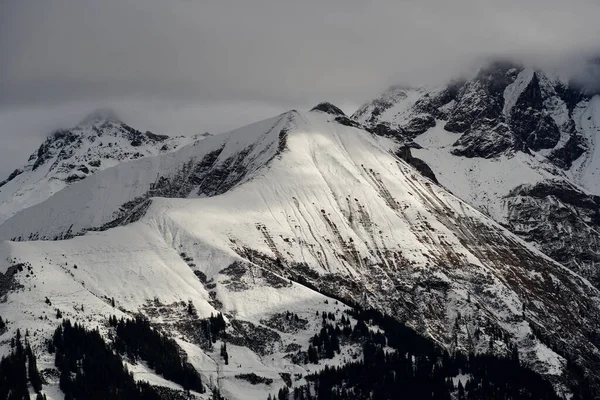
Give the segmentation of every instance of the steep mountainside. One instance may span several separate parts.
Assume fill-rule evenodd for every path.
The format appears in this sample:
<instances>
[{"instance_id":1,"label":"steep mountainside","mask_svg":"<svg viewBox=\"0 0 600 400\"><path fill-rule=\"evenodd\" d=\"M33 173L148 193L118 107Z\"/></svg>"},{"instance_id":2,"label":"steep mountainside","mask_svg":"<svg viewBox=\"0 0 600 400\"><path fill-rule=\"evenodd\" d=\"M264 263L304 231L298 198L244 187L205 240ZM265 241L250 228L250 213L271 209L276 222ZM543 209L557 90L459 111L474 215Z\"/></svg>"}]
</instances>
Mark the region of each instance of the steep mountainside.
<instances>
[{"instance_id":1,"label":"steep mountainside","mask_svg":"<svg viewBox=\"0 0 600 400\"><path fill-rule=\"evenodd\" d=\"M355 127L334 108L322 106L308 113L292 112L182 148L172 153L118 165L75 183L39 205L21 212L0 227L2 237L67 236L93 229L103 230L59 241L4 242L0 255L5 301L1 310L9 321L7 336L18 328L25 329L49 369L53 360L42 345L56 327L55 312L108 334L106 314L130 315L141 313L173 335L201 376L228 399L265 398L269 388L243 383L238 374L251 371L273 380L273 387L304 385L306 373L317 368L293 358L320 326L316 311L342 312L345 307L334 302L333 297L383 311L447 349L507 355L516 347L521 363L545 375L561 392L573 384L573 365L580 365L595 391L600 388L600 345L596 329L600 321L600 292L585 280L534 249L488 218L425 177L390 150L394 143ZM232 358L225 364L212 346L206 347L190 330L183 315L190 300L202 319L217 311L224 313L232 339L226 344ZM133 367L136 376L169 386L143 363ZM343 352L327 362L339 365L352 357L353 345L347 342ZM302 323L290 327L280 320L287 310L299 314ZM53 378L49 387L56 389L57 381ZM311 289L328 294L329 300Z\"/></svg>"},{"instance_id":2,"label":"steep mountainside","mask_svg":"<svg viewBox=\"0 0 600 400\"><path fill-rule=\"evenodd\" d=\"M56 131L45 140L36 152L30 156L26 165L13 171L6 180L0 181L0 223L26 208L42 202L71 183L81 180L97 172L126 161L133 160L146 156L170 152L201 137L173 137L138 131L122 122L110 110L100 110L91 114L72 129Z\"/></svg>"},{"instance_id":3,"label":"steep mountainside","mask_svg":"<svg viewBox=\"0 0 600 400\"><path fill-rule=\"evenodd\" d=\"M544 72L508 63L492 63L470 80L453 82L445 87L413 89L391 88L379 98L361 107L352 117L373 132L393 138L403 145L411 148L413 155L422 159L427 163L441 184L568 267L590 278L596 285L600 285L600 229L598 211L600 188L600 157L597 153L597 137L600 130L600 97Z\"/></svg>"}]
</instances>

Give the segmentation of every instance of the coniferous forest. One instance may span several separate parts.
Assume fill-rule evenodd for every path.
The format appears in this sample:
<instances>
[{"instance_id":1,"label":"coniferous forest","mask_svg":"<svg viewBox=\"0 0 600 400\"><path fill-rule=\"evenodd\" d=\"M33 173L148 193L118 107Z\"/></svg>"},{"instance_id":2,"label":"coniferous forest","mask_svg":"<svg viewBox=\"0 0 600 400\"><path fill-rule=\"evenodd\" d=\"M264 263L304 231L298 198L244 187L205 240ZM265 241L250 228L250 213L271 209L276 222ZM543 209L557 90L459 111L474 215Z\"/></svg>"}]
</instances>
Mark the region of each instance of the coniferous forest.
<instances>
[{"instance_id":1,"label":"coniferous forest","mask_svg":"<svg viewBox=\"0 0 600 400\"><path fill-rule=\"evenodd\" d=\"M312 338L307 353L306 363L315 363L324 358L329 359L340 352L339 342L346 340L357 340L362 343L363 359L337 367L326 367L320 372L307 377L308 384L291 390L287 387L281 388L275 397L269 395L267 399L322 400L368 399L378 400L393 399L441 399L474 400L478 399L543 400L560 399L549 382L520 363L516 349L505 356L450 354L429 340L394 319L374 310L363 310L357 307L350 313L358 322L353 326L345 315L334 324L334 316L323 314L323 326L320 333ZM585 387L573 387L574 399L588 399ZM381 331L372 331L366 323L380 327Z\"/></svg>"},{"instance_id":2,"label":"coniferous forest","mask_svg":"<svg viewBox=\"0 0 600 400\"><path fill-rule=\"evenodd\" d=\"M23 342L21 334L19 330L17 330L15 337L11 339L11 344L12 350L10 354L0 360L0 399L17 400L30 399L28 387L28 382L37 394L37 399L45 400L45 396L41 393L43 381L38 370L36 358L28 342Z\"/></svg>"},{"instance_id":3,"label":"coniferous forest","mask_svg":"<svg viewBox=\"0 0 600 400\"><path fill-rule=\"evenodd\" d=\"M55 364L60 373L60 388L65 395L65 400L78 399L101 400L108 399L159 400L160 396L149 384L142 382L136 383L123 364L121 357L113 352L103 339L97 330L89 331L79 324L72 324L69 320L65 320L56 330L48 349L55 352Z\"/></svg>"},{"instance_id":4,"label":"coniferous forest","mask_svg":"<svg viewBox=\"0 0 600 400\"><path fill-rule=\"evenodd\" d=\"M111 317L110 324L116 328L115 348L120 354L125 355L134 362L140 359L145 361L151 369L165 378L179 384L186 390L193 390L201 393L205 391L200 376L193 366L187 362L186 358L175 341L151 327L147 319L140 317L133 319L122 319L117 321L116 317Z\"/></svg>"}]
</instances>

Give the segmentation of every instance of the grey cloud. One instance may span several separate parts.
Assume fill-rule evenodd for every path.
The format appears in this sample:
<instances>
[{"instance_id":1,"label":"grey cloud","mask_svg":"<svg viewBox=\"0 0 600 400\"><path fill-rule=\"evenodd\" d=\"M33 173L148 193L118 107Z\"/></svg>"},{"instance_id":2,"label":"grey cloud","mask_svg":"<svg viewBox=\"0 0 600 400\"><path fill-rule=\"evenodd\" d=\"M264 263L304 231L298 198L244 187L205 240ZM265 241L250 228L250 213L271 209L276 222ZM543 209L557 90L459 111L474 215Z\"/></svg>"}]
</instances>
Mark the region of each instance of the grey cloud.
<instances>
[{"instance_id":1,"label":"grey cloud","mask_svg":"<svg viewBox=\"0 0 600 400\"><path fill-rule=\"evenodd\" d=\"M549 55L593 47L600 32L597 17L600 13L600 2L587 0L566 1L552 0L519 1L507 0L335 1L255 1L62 0L2 2L0 49L2 56L0 103L62 100L71 96L122 95L132 94L178 96L224 99L272 101L299 100L315 97L332 97L359 99L397 81L426 81L449 77L482 56L502 54Z\"/></svg>"}]
</instances>

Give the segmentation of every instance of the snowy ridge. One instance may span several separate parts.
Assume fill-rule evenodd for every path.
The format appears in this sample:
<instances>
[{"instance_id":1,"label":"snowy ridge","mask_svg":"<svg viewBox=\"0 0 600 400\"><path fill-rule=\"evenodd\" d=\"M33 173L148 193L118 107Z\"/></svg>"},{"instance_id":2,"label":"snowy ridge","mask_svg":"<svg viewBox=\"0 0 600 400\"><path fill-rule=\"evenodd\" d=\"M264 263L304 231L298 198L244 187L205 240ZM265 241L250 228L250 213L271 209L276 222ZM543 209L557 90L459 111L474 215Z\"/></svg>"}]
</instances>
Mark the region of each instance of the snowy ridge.
<instances>
[{"instance_id":1,"label":"snowy ridge","mask_svg":"<svg viewBox=\"0 0 600 400\"><path fill-rule=\"evenodd\" d=\"M181 146L197 140L202 137L171 137L140 132L120 121L113 112L102 110L91 114L75 127L68 130L59 130L48 137L36 152L31 155L26 165L16 170L6 179L0 183L0 224L22 210L42 202L71 183L81 180L98 172L124 162L148 156L166 153L174 150Z\"/></svg>"},{"instance_id":2,"label":"snowy ridge","mask_svg":"<svg viewBox=\"0 0 600 400\"><path fill-rule=\"evenodd\" d=\"M0 273L21 262L33 270L14 277L22 289L8 292L6 305L11 333L18 327L29 327L39 347L56 322L42 317L55 311L43 303L46 295L70 317L93 327L102 324L111 309L107 299L114 298L124 314L144 313L168 327L206 379L221 382L223 393L230 399L264 397L265 388L248 388L235 379L236 371L258 371L284 385L279 373L306 373L306 368L319 368L289 362L288 345L295 342L304 346L312 331L308 328L296 333L277 332L279 339L269 343L267 353L235 345L229 367L217 362L213 350L202 349L166 314L154 314L152 303L155 296L176 314L190 299L204 317L214 310L222 311L240 330L248 322L264 328L275 315L290 309L313 324L315 311L325 309L334 313L341 308L306 286L386 312L449 349L484 352L491 346L498 355L509 352L505 342L491 340L491 331L502 331L518 348L522 361L550 378L557 388L564 387L565 353L577 361L597 383L600 379L593 367L600 361L600 352L590 337L600 321L600 293L586 280L564 268L420 174L389 151L389 142L360 129L337 123L333 115L317 111L306 113L291 112L181 149L176 152L119 165L70 186L38 206L22 211L12 226L2 225L3 236L33 220L26 229L36 228L51 233L65 219L83 229L107 221L116 208L148 191L158 170L166 175L189 163L203 166L202 159L218 150L208 171L191 167L192 173L164 179L192 190L161 198L153 198L136 222L62 241L5 242L2 246ZM90 210L75 217L59 207L62 192L82 203L69 205L71 210ZM95 200L108 183L119 199Z\"/></svg>"},{"instance_id":3,"label":"snowy ridge","mask_svg":"<svg viewBox=\"0 0 600 400\"><path fill-rule=\"evenodd\" d=\"M407 113L424 94L432 90L428 88L415 88L393 87L384 92L376 101L365 104L354 113L353 118L362 123L368 123L373 121L373 115L377 115L381 119L394 125L403 122Z\"/></svg>"}]
</instances>

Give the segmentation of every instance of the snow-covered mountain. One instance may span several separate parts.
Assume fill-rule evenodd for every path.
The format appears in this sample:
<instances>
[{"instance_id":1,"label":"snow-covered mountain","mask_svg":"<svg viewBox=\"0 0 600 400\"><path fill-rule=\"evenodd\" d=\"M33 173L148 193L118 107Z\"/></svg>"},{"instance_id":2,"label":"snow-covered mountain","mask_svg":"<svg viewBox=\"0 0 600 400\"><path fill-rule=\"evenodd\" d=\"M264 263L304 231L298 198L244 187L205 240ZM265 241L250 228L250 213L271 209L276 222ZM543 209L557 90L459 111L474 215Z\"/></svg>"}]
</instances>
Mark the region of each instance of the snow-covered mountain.
<instances>
[{"instance_id":1,"label":"snow-covered mountain","mask_svg":"<svg viewBox=\"0 0 600 400\"><path fill-rule=\"evenodd\" d=\"M239 183L249 179L281 151L290 117L285 114L227 133L216 135L183 147L176 151L159 157L146 157L105 170L60 191L46 201L19 212L0 226L0 238L4 240L13 239L19 240L63 238L92 230L104 229L124 222L144 212L149 204L149 198L154 196L175 197L201 197L218 195L227 191Z\"/></svg>"},{"instance_id":2,"label":"snow-covered mountain","mask_svg":"<svg viewBox=\"0 0 600 400\"><path fill-rule=\"evenodd\" d=\"M600 343L596 334L600 321L600 292L585 279L546 256L423 175L405 160L419 164L398 149L398 142L365 131L335 107L324 103L307 113L291 112L180 148L174 152L118 164L72 184L37 205L21 211L0 226L1 238L63 238L67 240L4 242L0 249L2 316L9 321L6 339L19 328L28 331L41 365L48 369L48 392L58 396L58 379L52 377L53 359L44 344L57 326L56 313L112 336L107 315L129 316L141 313L174 337L208 386L230 399L266 398L267 393L288 385L294 387L306 383L306 374L324 366L298 362L296 354L309 345L309 338L321 329L320 311L340 315L346 307L334 299L383 311L449 350L507 355L515 348L522 363L547 377L559 391L568 392L575 381L573 365L579 366L594 389L600 388ZM204 346L193 333L185 309L191 301L201 319L221 311L227 320L229 363L225 364L214 346ZM179 388L142 363L130 366L137 379L146 379L158 385ZM339 365L359 355L356 344L348 342L341 353L323 363ZM238 375L253 371L272 382L251 385ZM287 311L299 315L298 324L282 321ZM442 183L445 175L435 171Z\"/></svg>"},{"instance_id":3,"label":"snow-covered mountain","mask_svg":"<svg viewBox=\"0 0 600 400\"><path fill-rule=\"evenodd\" d=\"M600 285L600 220L599 215L600 195L600 158L597 138L600 132L600 97L565 80L543 71L499 61L484 68L472 79L455 81L444 87L416 89L393 87L371 102L364 105L353 115L354 119L376 133L390 137L410 148L414 156L423 160L431 169L441 184L550 256Z\"/></svg>"},{"instance_id":4,"label":"snow-covered mountain","mask_svg":"<svg viewBox=\"0 0 600 400\"><path fill-rule=\"evenodd\" d=\"M122 122L111 110L98 110L88 116L72 129L59 130L51 134L29 158L24 166L15 170L4 180L0 182L0 223L26 208L42 202L71 183L81 180L95 173L123 162L137 159L142 157L170 152L183 145L188 144L203 137L172 137L139 131Z\"/></svg>"}]
</instances>

